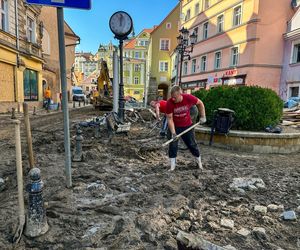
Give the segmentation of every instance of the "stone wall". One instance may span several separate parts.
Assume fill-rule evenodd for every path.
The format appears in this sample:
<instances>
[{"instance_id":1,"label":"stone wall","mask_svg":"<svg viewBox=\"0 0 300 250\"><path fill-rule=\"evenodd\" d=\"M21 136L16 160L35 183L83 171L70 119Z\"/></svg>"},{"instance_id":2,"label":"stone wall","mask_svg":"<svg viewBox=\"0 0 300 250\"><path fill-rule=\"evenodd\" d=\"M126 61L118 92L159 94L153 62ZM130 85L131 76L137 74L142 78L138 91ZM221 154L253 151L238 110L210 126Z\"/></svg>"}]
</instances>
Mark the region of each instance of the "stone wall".
<instances>
[{"instance_id":1,"label":"stone wall","mask_svg":"<svg viewBox=\"0 0 300 250\"><path fill-rule=\"evenodd\" d=\"M274 153L287 154L291 153L300 152L300 133L289 133L275 134L258 132L236 131L230 131L228 135L218 134L214 134L213 139L212 145L218 147L234 150L241 151L267 154L268 153ZM196 139L201 142L205 144L209 144L210 138L210 128L196 128Z\"/></svg>"}]
</instances>

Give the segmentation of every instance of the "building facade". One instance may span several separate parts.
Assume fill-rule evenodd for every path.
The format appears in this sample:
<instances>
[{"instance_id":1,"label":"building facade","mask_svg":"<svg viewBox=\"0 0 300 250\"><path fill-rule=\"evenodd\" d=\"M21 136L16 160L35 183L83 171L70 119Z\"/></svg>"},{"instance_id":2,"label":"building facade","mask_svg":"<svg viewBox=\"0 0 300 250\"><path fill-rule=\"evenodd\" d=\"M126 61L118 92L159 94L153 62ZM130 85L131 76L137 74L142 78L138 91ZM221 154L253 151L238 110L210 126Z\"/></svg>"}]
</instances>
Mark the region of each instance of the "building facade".
<instances>
[{"instance_id":1,"label":"building facade","mask_svg":"<svg viewBox=\"0 0 300 250\"><path fill-rule=\"evenodd\" d=\"M300 97L300 8L296 13L290 21L287 26L287 31L284 35L285 44L284 49L283 67L281 76L280 95L283 100L286 100L291 97ZM297 7L300 5L298 3Z\"/></svg>"},{"instance_id":2,"label":"building facade","mask_svg":"<svg viewBox=\"0 0 300 250\"><path fill-rule=\"evenodd\" d=\"M171 84L172 79L171 56L177 45L178 27L179 23L180 11L180 5L178 4L159 25L155 28L150 37L150 41L148 51L148 64L150 75L149 89L148 100L150 101L156 99L157 97L161 99L167 99L168 91Z\"/></svg>"},{"instance_id":3,"label":"building facade","mask_svg":"<svg viewBox=\"0 0 300 250\"><path fill-rule=\"evenodd\" d=\"M147 68L147 51L149 42L150 34L154 29L145 29L135 37L125 42L123 52L123 64L124 62L123 71L124 93L125 96L130 96L135 98L139 101L143 100L145 89L147 82L148 74L146 70Z\"/></svg>"},{"instance_id":4,"label":"building facade","mask_svg":"<svg viewBox=\"0 0 300 250\"><path fill-rule=\"evenodd\" d=\"M182 86L187 92L204 87L209 88L220 85L256 85L269 88L279 93L280 77L282 68L283 48L284 44L283 35L286 31L286 22L290 20L294 13L290 0L273 1L271 0L181 0L181 26L186 28L197 35L197 40L190 60L184 61L182 66Z\"/></svg>"},{"instance_id":5,"label":"building facade","mask_svg":"<svg viewBox=\"0 0 300 250\"><path fill-rule=\"evenodd\" d=\"M52 96L52 100L55 102L60 102L61 85L60 74L59 49L58 40L57 17L57 8L43 6L41 10L40 19L43 24L43 31L42 44L43 58L45 62L43 66L42 76L42 85L44 90L48 87L50 87ZM66 63L67 85L68 95L70 100L71 91L73 74L72 73L72 67L74 63L75 59L75 47L80 40L80 39L73 31L65 21L64 25L65 35L66 57Z\"/></svg>"},{"instance_id":6,"label":"building facade","mask_svg":"<svg viewBox=\"0 0 300 250\"><path fill-rule=\"evenodd\" d=\"M42 91L42 68L43 62L41 45L42 27L39 17L41 11L41 7L28 5L22 0L2 0L0 3L1 16L0 21L0 112L6 112L13 107L20 107L22 102L27 102L32 105L36 106L42 103L43 98Z\"/></svg>"}]
</instances>

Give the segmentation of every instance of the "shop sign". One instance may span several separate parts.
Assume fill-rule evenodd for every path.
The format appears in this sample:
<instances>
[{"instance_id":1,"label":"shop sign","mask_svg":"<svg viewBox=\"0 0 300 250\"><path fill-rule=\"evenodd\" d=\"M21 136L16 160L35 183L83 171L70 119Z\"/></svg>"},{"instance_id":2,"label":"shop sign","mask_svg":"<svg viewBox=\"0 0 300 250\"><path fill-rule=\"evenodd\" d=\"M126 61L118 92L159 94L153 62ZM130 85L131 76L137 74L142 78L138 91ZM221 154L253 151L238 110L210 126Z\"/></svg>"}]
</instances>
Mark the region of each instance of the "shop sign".
<instances>
[{"instance_id":1,"label":"shop sign","mask_svg":"<svg viewBox=\"0 0 300 250\"><path fill-rule=\"evenodd\" d=\"M237 69L229 69L231 70L227 70L224 75L224 77L235 76L237 75Z\"/></svg>"},{"instance_id":2,"label":"shop sign","mask_svg":"<svg viewBox=\"0 0 300 250\"><path fill-rule=\"evenodd\" d=\"M205 88L207 81L208 80L203 80L199 81L195 81L186 83L182 83L182 85L181 85L183 89L192 89L201 88Z\"/></svg>"},{"instance_id":3,"label":"shop sign","mask_svg":"<svg viewBox=\"0 0 300 250\"><path fill-rule=\"evenodd\" d=\"M232 78L224 80L224 85L233 85L244 84L244 78Z\"/></svg>"}]
</instances>

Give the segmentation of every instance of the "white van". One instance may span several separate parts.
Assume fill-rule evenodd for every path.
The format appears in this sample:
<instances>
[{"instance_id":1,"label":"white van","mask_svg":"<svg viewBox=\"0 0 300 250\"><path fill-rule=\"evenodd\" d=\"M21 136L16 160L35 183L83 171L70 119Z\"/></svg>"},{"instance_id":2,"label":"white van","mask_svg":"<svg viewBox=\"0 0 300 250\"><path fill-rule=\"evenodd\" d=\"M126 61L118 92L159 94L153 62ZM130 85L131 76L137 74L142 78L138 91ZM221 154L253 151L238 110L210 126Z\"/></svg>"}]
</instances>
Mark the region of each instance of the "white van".
<instances>
[{"instance_id":1,"label":"white van","mask_svg":"<svg viewBox=\"0 0 300 250\"><path fill-rule=\"evenodd\" d=\"M85 101L85 95L82 88L81 87L77 87L75 86L73 87L72 88L72 97L73 101Z\"/></svg>"}]
</instances>

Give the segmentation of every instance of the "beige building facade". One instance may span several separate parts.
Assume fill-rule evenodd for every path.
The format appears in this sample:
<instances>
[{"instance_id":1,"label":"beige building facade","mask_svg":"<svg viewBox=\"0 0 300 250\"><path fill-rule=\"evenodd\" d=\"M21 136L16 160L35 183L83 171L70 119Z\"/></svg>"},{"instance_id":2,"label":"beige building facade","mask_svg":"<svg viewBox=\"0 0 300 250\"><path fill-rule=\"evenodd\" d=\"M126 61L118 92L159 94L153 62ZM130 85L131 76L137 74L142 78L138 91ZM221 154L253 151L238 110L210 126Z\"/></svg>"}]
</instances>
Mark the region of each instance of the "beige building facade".
<instances>
[{"instance_id":1,"label":"beige building facade","mask_svg":"<svg viewBox=\"0 0 300 250\"><path fill-rule=\"evenodd\" d=\"M61 85L60 74L59 49L58 39L57 18L57 12L56 8L43 6L41 10L40 18L43 23L43 33L42 42L43 58L45 61L42 74L43 76L42 83L43 91L48 87L50 87L52 95L52 100L55 102L60 102ZM75 46L79 43L80 39L73 31L65 21L64 26L65 35L66 57L67 88L68 91L69 101L71 96L72 80L74 78L73 71L73 67L75 60Z\"/></svg>"}]
</instances>

